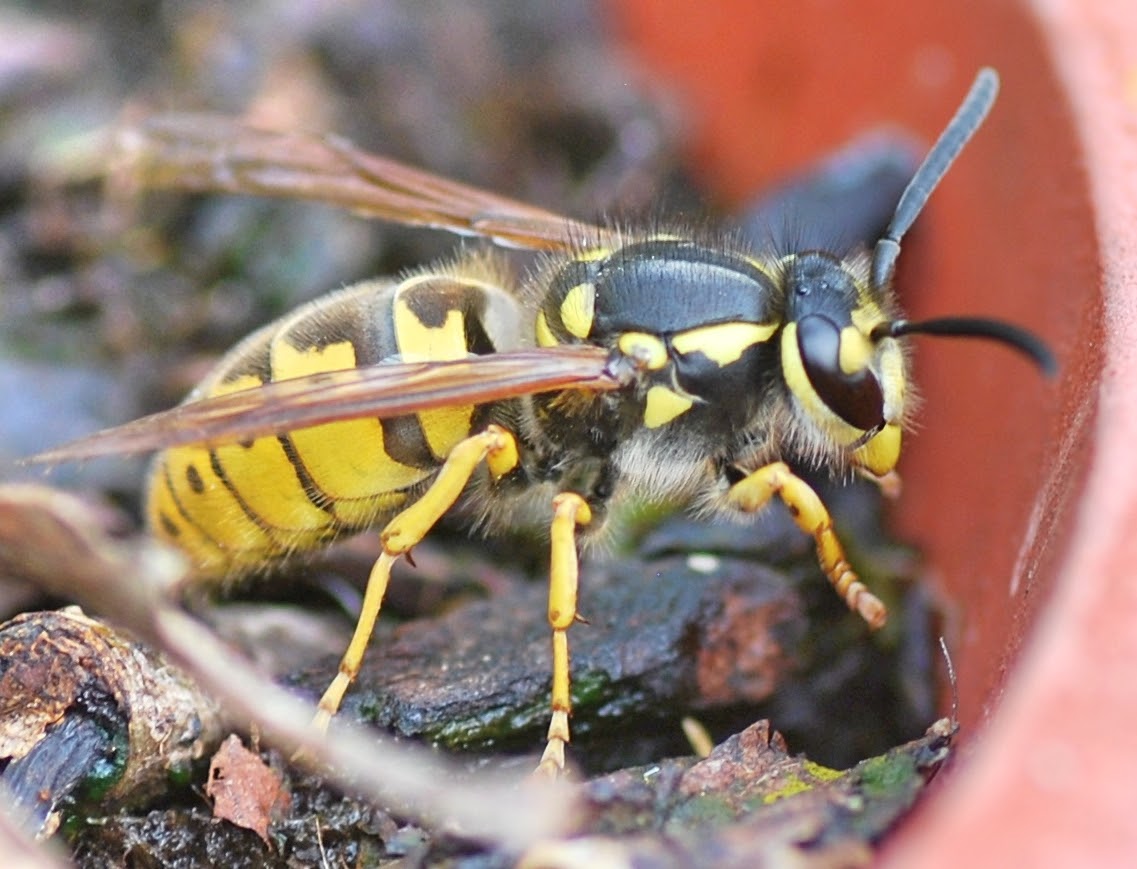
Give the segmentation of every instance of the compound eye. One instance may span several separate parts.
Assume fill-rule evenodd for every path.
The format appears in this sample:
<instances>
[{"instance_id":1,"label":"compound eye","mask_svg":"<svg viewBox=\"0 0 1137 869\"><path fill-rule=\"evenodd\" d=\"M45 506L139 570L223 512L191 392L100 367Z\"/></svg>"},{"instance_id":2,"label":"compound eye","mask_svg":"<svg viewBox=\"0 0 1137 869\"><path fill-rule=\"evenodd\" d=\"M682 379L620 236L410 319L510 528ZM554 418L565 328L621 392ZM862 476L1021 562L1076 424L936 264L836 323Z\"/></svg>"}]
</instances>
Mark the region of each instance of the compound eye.
<instances>
[{"instance_id":1,"label":"compound eye","mask_svg":"<svg viewBox=\"0 0 1137 869\"><path fill-rule=\"evenodd\" d=\"M810 383L818 396L830 410L846 422L862 431L873 431L883 425L883 396L879 383L870 369L866 367L851 373L845 372L840 365L841 330L824 315L812 314L798 320L796 331L798 347L803 366Z\"/></svg>"}]
</instances>

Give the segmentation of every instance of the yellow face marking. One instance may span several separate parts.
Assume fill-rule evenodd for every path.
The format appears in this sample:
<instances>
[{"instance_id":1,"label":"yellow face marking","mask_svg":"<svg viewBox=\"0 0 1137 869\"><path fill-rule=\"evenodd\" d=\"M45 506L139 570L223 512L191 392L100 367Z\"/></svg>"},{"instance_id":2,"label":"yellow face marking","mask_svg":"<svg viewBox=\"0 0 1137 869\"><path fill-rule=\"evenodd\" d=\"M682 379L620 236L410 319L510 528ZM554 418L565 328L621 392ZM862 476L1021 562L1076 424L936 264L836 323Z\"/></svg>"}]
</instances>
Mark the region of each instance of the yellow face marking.
<instances>
[{"instance_id":1,"label":"yellow face marking","mask_svg":"<svg viewBox=\"0 0 1137 869\"><path fill-rule=\"evenodd\" d=\"M854 374L867 368L874 352L874 346L865 335L856 326L847 326L842 329L839 341L839 365L842 371L847 374Z\"/></svg>"},{"instance_id":2,"label":"yellow face marking","mask_svg":"<svg viewBox=\"0 0 1137 869\"><path fill-rule=\"evenodd\" d=\"M737 361L748 348L768 340L777 329L777 324L757 324L736 322L719 324L693 329L674 335L671 342L673 347L684 355L700 351L719 366L724 367Z\"/></svg>"},{"instance_id":3,"label":"yellow face marking","mask_svg":"<svg viewBox=\"0 0 1137 869\"><path fill-rule=\"evenodd\" d=\"M853 324L863 335L869 335L876 326L886 321L876 303L867 298L865 293L859 293L860 298L858 306L851 311L850 316Z\"/></svg>"},{"instance_id":4,"label":"yellow face marking","mask_svg":"<svg viewBox=\"0 0 1137 869\"><path fill-rule=\"evenodd\" d=\"M547 319L544 312L540 311L537 316L535 326L536 340L539 347L551 347L555 346L559 343L549 327Z\"/></svg>"},{"instance_id":5,"label":"yellow face marking","mask_svg":"<svg viewBox=\"0 0 1137 869\"><path fill-rule=\"evenodd\" d=\"M694 402L692 398L680 395L666 387L657 385L650 388L647 393L643 421L646 428L658 428L670 422L690 409Z\"/></svg>"},{"instance_id":6,"label":"yellow face marking","mask_svg":"<svg viewBox=\"0 0 1137 869\"><path fill-rule=\"evenodd\" d=\"M796 401L818 427L825 431L834 442L843 445L851 444L864 435L863 431L849 424L835 414L818 395L808 377L799 353L796 331L796 323L790 322L785 325L782 334L780 353L784 379Z\"/></svg>"},{"instance_id":7,"label":"yellow face marking","mask_svg":"<svg viewBox=\"0 0 1137 869\"><path fill-rule=\"evenodd\" d=\"M645 333L629 332L621 335L618 342L618 347L621 353L635 360L647 370L660 370L668 363L668 352L665 342L657 336Z\"/></svg>"},{"instance_id":8,"label":"yellow face marking","mask_svg":"<svg viewBox=\"0 0 1137 869\"><path fill-rule=\"evenodd\" d=\"M894 469L898 461L901 447L902 432L899 426L889 423L877 434L853 453L854 461L878 477L883 476Z\"/></svg>"},{"instance_id":9,"label":"yellow face marking","mask_svg":"<svg viewBox=\"0 0 1137 869\"><path fill-rule=\"evenodd\" d=\"M884 339L880 346L880 382L884 399L884 413L886 420L902 420L906 394L906 376L903 353L894 339Z\"/></svg>"},{"instance_id":10,"label":"yellow face marking","mask_svg":"<svg viewBox=\"0 0 1137 869\"><path fill-rule=\"evenodd\" d=\"M581 283L570 289L561 303L560 314L562 322L569 333L580 339L587 338L591 331L594 319L595 305L595 286L590 283Z\"/></svg>"},{"instance_id":11,"label":"yellow face marking","mask_svg":"<svg viewBox=\"0 0 1137 869\"><path fill-rule=\"evenodd\" d=\"M797 323L789 322L784 327L781 343L781 361L785 380L792 394L797 400L812 416L816 416L815 407L824 406L810 382L803 365L798 346L796 333Z\"/></svg>"}]
</instances>

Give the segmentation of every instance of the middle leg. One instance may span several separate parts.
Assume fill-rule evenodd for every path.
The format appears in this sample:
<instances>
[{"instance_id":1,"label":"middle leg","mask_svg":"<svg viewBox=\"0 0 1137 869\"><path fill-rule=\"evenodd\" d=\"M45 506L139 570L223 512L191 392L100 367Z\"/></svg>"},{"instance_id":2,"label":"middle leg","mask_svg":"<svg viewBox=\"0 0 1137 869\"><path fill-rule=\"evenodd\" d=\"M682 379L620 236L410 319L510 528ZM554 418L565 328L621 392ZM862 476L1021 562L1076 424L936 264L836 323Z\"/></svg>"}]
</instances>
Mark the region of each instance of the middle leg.
<instances>
[{"instance_id":1,"label":"middle leg","mask_svg":"<svg viewBox=\"0 0 1137 869\"><path fill-rule=\"evenodd\" d=\"M591 511L586 501L576 493L562 493L553 500L554 514L551 527L551 554L548 620L552 629L553 671L551 699L552 715L545 749L536 771L540 775L554 777L565 769L565 748L570 739L569 720L571 709L569 654L567 630L579 618L577 609L579 566L576 545L576 526L591 523Z\"/></svg>"}]
</instances>

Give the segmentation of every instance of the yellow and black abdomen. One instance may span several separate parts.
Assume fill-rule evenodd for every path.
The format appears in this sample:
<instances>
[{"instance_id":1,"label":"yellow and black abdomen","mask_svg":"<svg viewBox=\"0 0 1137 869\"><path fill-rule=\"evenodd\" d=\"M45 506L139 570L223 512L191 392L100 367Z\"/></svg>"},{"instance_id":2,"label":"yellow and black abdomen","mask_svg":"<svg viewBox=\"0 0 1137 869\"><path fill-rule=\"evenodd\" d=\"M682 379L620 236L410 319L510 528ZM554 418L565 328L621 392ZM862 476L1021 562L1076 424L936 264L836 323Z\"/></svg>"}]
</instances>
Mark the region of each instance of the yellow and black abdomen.
<instances>
[{"instance_id":1,"label":"yellow and black abdomen","mask_svg":"<svg viewBox=\"0 0 1137 869\"><path fill-rule=\"evenodd\" d=\"M149 479L147 517L153 532L186 551L203 576L239 576L296 551L319 547L340 535L370 527L406 505L431 478L452 447L480 424L476 407L446 407L388 420L366 419L330 423L219 447L184 446L170 449L157 456ZM365 282L311 302L250 336L227 355L187 400L254 388L268 382L386 362L446 361L518 346L519 310L514 298L503 289L497 264L484 257L474 257L452 266L402 279Z\"/></svg>"}]
</instances>

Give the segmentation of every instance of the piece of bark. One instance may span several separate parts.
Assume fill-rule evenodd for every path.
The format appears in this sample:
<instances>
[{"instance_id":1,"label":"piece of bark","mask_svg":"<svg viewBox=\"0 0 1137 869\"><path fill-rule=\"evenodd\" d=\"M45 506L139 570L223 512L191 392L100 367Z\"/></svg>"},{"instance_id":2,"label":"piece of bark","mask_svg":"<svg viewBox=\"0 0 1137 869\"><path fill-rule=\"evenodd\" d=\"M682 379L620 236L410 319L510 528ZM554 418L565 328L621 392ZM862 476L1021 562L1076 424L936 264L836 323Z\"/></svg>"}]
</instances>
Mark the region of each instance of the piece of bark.
<instances>
[{"instance_id":1,"label":"piece of bark","mask_svg":"<svg viewBox=\"0 0 1137 869\"><path fill-rule=\"evenodd\" d=\"M570 628L574 737L583 747L592 732L611 732L616 723L629 734L672 724L677 747L683 750L679 719L688 711L756 702L770 696L794 663L791 648L807 627L799 599L783 574L737 558L694 559L675 556L648 563L633 559L609 567L603 583L582 593L581 612L586 621ZM498 598L472 603L439 618L416 620L373 642L358 680L345 699L343 715L455 749L478 750L508 746L539 749L549 716L550 634L545 615L547 591L536 583ZM334 674L334 659L320 667L297 678L314 696Z\"/></svg>"},{"instance_id":2,"label":"piece of bark","mask_svg":"<svg viewBox=\"0 0 1137 869\"><path fill-rule=\"evenodd\" d=\"M79 799L79 791L97 795L100 807L140 803L165 790L171 777L188 775L191 765L221 737L219 711L190 678L150 648L72 608L64 611L27 613L0 627L0 758L5 762L2 777L14 799L26 808L39 834L50 834L58 809Z\"/></svg>"}]
</instances>

